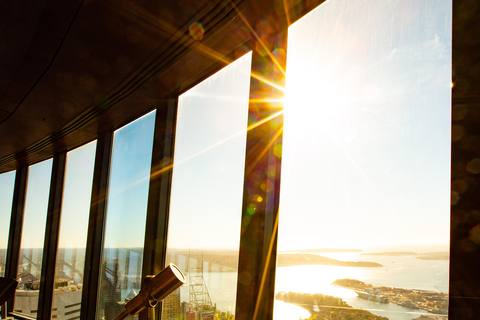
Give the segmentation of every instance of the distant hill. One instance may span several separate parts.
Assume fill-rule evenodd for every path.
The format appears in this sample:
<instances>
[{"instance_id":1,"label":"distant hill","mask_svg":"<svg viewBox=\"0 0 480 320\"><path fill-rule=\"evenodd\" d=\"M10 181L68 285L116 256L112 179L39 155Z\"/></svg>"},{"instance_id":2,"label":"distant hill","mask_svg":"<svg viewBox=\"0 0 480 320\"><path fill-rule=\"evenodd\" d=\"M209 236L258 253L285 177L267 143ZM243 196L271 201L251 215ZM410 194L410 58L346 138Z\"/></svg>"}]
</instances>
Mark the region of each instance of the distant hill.
<instances>
[{"instance_id":1,"label":"distant hill","mask_svg":"<svg viewBox=\"0 0 480 320\"><path fill-rule=\"evenodd\" d=\"M407 255L416 256L415 258L423 260L448 260L449 258L449 252L433 252L427 253L405 252L376 252L374 253L361 253L361 255L387 256L405 256Z\"/></svg>"},{"instance_id":2,"label":"distant hill","mask_svg":"<svg viewBox=\"0 0 480 320\"><path fill-rule=\"evenodd\" d=\"M326 248L320 248L318 249L306 249L292 250L280 251L280 253L296 252L319 253L346 253L363 252L363 250L361 249L346 249Z\"/></svg>"},{"instance_id":3,"label":"distant hill","mask_svg":"<svg viewBox=\"0 0 480 320\"><path fill-rule=\"evenodd\" d=\"M288 254L282 253L278 255L278 259L277 266L280 267L302 265L331 265L335 266L356 267L382 267L384 266L376 262L358 261L342 261L314 254L301 254L297 253L293 254Z\"/></svg>"},{"instance_id":4,"label":"distant hill","mask_svg":"<svg viewBox=\"0 0 480 320\"><path fill-rule=\"evenodd\" d=\"M372 253L361 253L361 255L367 255L384 256L397 256L414 255L418 255L418 253L412 252L376 252Z\"/></svg>"},{"instance_id":5,"label":"distant hill","mask_svg":"<svg viewBox=\"0 0 480 320\"><path fill-rule=\"evenodd\" d=\"M209 268L213 268L212 272L218 268L214 266L221 266L221 271L225 272L232 271L236 271L238 266L238 251L230 250L216 251L218 250L184 250L178 249L176 250L171 250L168 256L169 263L170 262L176 263L180 267L188 270L188 264L197 265L196 261L201 260L205 261L209 263ZM278 253L277 267L304 265L328 265L335 266L358 267L383 267L379 263L363 261L342 261L322 256L317 254L305 253ZM183 256L184 257L179 260L179 256Z\"/></svg>"},{"instance_id":6,"label":"distant hill","mask_svg":"<svg viewBox=\"0 0 480 320\"><path fill-rule=\"evenodd\" d=\"M423 260L449 260L449 252L433 252L431 253L426 253L416 257L415 258Z\"/></svg>"}]
</instances>

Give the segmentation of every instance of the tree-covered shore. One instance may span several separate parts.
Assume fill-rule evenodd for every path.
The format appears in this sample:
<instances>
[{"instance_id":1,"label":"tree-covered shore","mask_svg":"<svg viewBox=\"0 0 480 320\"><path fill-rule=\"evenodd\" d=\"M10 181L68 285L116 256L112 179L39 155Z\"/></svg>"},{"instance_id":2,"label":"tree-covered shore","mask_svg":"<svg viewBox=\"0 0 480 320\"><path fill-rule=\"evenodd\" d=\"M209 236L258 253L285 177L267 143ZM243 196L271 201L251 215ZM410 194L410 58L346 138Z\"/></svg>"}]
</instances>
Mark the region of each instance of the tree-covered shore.
<instances>
[{"instance_id":1,"label":"tree-covered shore","mask_svg":"<svg viewBox=\"0 0 480 320\"><path fill-rule=\"evenodd\" d=\"M312 294L292 292L280 292L276 294L276 300L278 300L297 305L305 309L311 313L311 316L307 319L301 319L304 320L351 320L388 320L388 318L375 315L366 310L353 308L340 298L321 294Z\"/></svg>"}]
</instances>

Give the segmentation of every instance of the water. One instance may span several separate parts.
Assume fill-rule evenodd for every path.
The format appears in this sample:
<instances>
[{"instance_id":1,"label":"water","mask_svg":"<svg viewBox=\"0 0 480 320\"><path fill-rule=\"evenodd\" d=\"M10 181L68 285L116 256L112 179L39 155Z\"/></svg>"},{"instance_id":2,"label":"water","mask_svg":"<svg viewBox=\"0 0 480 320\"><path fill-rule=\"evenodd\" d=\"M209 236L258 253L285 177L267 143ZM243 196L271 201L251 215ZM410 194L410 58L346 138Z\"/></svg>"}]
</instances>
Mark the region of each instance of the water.
<instances>
[{"instance_id":1,"label":"water","mask_svg":"<svg viewBox=\"0 0 480 320\"><path fill-rule=\"evenodd\" d=\"M321 255L344 261L368 261L380 263L384 267L370 268L326 266L319 265L282 267L277 268L275 292L288 291L306 293L320 293L340 297L353 307L365 309L375 314L387 317L391 320L410 320L428 312L421 310L415 310L399 306L393 303L383 304L358 298L357 294L351 290L332 285L332 282L338 279L349 278L380 286L448 292L449 260L426 260L416 259L418 255L396 256L363 255L359 253L318 253ZM224 312L235 312L237 272L205 272L204 277L207 288L212 301L218 309ZM293 304L276 301L275 305L274 320L295 320L308 318L309 312ZM188 283L181 287L181 301L189 301L189 289ZM390 248L383 250L376 250L377 252L396 251L407 251L422 252L419 250L407 250L403 249L395 250ZM424 252L442 251L432 249ZM187 279L189 274L185 274Z\"/></svg>"},{"instance_id":2,"label":"water","mask_svg":"<svg viewBox=\"0 0 480 320\"><path fill-rule=\"evenodd\" d=\"M399 306L393 303L385 304L360 299L354 291L332 285L333 281L344 278L350 278L355 279L378 286L383 286L448 292L449 264L448 260L426 260L416 259L416 255L402 256L385 256L363 255L359 253L321 253L321 255L344 261L369 261L381 263L385 267L371 268L325 266L320 265L281 267L277 268L275 292L286 291L309 293L320 293L340 297L353 307L365 309L375 314L387 317L391 320L410 320L428 312L421 310L415 310ZM213 303L216 303L218 310L234 312L235 308L237 274L233 272L212 272L204 274L206 284ZM308 317L308 312L297 306L279 301L275 305L274 320L295 320ZM184 285L182 289L182 301L188 301L188 286Z\"/></svg>"},{"instance_id":3,"label":"water","mask_svg":"<svg viewBox=\"0 0 480 320\"><path fill-rule=\"evenodd\" d=\"M402 256L384 256L362 255L358 253L322 253L321 255L344 261L369 261L381 263L385 267L371 268L343 267L329 266L297 266L277 268L276 280L276 291L287 291L309 293L320 293L340 297L346 301L351 306L368 310L374 314L387 317L391 320L410 320L422 314L429 314L422 310L414 310L402 307L392 303L383 304L358 298L354 291L332 285L332 282L338 279L348 278L355 279L378 286L428 290L448 292L449 266L448 260L426 260L416 259L416 255ZM283 306L276 303L274 320L298 320L300 315L286 316L282 310ZM280 305L280 310L276 308Z\"/></svg>"}]
</instances>

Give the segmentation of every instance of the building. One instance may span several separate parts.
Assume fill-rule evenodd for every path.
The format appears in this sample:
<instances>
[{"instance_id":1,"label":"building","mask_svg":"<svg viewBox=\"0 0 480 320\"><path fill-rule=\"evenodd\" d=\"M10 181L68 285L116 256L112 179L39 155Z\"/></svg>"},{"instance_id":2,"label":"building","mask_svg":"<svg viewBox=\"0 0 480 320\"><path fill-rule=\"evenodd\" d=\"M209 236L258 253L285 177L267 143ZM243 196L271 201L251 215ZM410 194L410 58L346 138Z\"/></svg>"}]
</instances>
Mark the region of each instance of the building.
<instances>
[{"instance_id":1,"label":"building","mask_svg":"<svg viewBox=\"0 0 480 320\"><path fill-rule=\"evenodd\" d=\"M177 290L168 296L163 300L162 309L162 319L175 319L179 316L177 315L183 314L182 312L182 308L180 296L180 289L177 289Z\"/></svg>"}]
</instances>

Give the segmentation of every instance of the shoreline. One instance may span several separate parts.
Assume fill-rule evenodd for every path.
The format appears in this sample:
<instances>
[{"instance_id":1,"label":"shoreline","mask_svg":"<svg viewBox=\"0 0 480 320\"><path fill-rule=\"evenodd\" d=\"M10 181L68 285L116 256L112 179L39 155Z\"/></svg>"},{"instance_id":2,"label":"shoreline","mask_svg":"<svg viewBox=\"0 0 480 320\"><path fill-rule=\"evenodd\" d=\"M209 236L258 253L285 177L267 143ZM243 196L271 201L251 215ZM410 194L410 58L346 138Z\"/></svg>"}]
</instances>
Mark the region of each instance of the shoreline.
<instances>
[{"instance_id":1,"label":"shoreline","mask_svg":"<svg viewBox=\"0 0 480 320\"><path fill-rule=\"evenodd\" d=\"M331 284L352 290L357 293L360 298L385 303L391 302L403 307L409 308L415 310L421 309L433 314L442 315L448 315L448 294L446 293L427 290L407 289L393 287L379 286L374 286L355 279L338 279Z\"/></svg>"}]
</instances>

